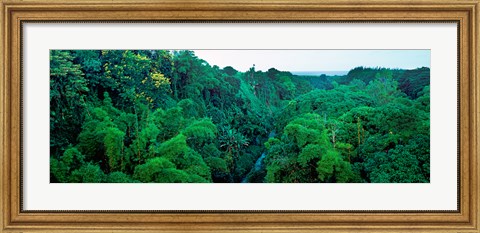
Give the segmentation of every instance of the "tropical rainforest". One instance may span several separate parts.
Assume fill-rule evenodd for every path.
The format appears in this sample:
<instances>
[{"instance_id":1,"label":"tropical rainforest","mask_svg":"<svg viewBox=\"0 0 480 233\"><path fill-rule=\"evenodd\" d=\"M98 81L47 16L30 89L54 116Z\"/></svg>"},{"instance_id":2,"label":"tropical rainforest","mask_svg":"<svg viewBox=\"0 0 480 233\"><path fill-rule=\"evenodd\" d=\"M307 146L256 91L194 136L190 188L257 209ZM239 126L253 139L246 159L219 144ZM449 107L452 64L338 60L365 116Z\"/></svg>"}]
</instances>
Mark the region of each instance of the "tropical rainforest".
<instances>
[{"instance_id":1,"label":"tropical rainforest","mask_svg":"<svg viewBox=\"0 0 480 233\"><path fill-rule=\"evenodd\" d=\"M302 76L273 68L258 72L254 67L242 73L231 66L221 68L210 64L195 55L194 51L141 50L50 50L50 182L55 183L373 183L430 183L430 69L425 67L410 70L375 67L356 67L345 75L327 76Z\"/></svg>"}]
</instances>

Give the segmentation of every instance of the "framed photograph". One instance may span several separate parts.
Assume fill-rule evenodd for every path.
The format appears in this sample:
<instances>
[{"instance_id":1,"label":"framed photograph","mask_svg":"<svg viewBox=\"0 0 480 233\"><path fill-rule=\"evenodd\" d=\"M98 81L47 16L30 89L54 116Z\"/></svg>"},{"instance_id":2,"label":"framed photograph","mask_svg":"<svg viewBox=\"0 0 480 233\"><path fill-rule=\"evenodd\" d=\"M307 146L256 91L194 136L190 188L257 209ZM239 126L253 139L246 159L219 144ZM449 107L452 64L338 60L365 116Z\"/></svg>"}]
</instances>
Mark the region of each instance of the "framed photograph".
<instances>
[{"instance_id":1,"label":"framed photograph","mask_svg":"<svg viewBox=\"0 0 480 233\"><path fill-rule=\"evenodd\" d=\"M357 3L327 0L259 1L158 1L98 0L80 1L2 0L2 53L0 90L1 144L1 232L359 232L479 232L478 157L479 123L478 1L361 1Z\"/></svg>"}]
</instances>

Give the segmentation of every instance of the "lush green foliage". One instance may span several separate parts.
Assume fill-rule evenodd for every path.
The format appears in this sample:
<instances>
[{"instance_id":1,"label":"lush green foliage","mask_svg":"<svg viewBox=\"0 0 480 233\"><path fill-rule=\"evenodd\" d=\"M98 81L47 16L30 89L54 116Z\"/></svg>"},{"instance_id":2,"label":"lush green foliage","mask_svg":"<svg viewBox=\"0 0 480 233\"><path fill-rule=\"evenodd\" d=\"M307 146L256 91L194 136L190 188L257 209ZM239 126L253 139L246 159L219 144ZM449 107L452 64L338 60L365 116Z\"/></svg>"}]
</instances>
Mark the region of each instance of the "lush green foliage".
<instances>
[{"instance_id":1,"label":"lush green foliage","mask_svg":"<svg viewBox=\"0 0 480 233\"><path fill-rule=\"evenodd\" d=\"M302 183L325 182L429 182L430 156L429 114L430 108L429 69L397 70L357 67L344 76L299 76L272 68L265 72L257 71L253 68L246 72L240 72L229 66L222 69L200 59L191 51L124 51L116 50L100 51L90 50L64 51L52 50L50 56L50 125L51 135L50 176L52 182L104 182L117 183L140 182L298 182Z\"/></svg>"}]
</instances>

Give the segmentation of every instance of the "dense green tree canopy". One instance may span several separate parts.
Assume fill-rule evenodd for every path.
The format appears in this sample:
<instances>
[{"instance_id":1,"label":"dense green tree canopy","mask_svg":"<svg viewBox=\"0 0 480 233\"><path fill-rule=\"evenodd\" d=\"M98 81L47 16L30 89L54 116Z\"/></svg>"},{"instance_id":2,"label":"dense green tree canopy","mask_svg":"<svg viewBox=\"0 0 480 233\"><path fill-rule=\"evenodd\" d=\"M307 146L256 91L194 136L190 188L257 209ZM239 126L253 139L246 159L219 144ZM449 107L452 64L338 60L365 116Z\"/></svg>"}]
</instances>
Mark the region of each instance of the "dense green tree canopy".
<instances>
[{"instance_id":1,"label":"dense green tree canopy","mask_svg":"<svg viewBox=\"0 0 480 233\"><path fill-rule=\"evenodd\" d=\"M50 149L50 182L100 182L119 183L142 182L173 183L236 182L286 182L291 183L344 182L405 183L430 181L430 85L430 69L425 67L412 70L398 70L358 67L341 76L301 76L272 68L264 72L251 69L243 73L230 65L222 69L196 57L193 51L139 50L89 50L67 51L52 50L50 56Z\"/></svg>"}]
</instances>

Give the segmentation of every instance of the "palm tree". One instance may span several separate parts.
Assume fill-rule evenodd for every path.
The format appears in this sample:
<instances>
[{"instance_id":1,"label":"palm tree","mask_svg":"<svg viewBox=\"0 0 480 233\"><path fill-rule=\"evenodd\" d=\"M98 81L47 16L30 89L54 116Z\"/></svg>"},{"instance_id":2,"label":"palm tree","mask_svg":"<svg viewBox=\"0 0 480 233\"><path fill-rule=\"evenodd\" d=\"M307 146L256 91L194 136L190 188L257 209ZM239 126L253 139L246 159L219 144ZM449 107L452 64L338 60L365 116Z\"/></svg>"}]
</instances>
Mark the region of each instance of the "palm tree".
<instances>
[{"instance_id":1,"label":"palm tree","mask_svg":"<svg viewBox=\"0 0 480 233\"><path fill-rule=\"evenodd\" d=\"M221 131L222 133L219 137L220 144L220 148L224 148L227 152L237 158L239 153L242 147L250 145L247 139L242 134L238 132L234 129L231 129L228 125L227 127L223 127Z\"/></svg>"}]
</instances>

